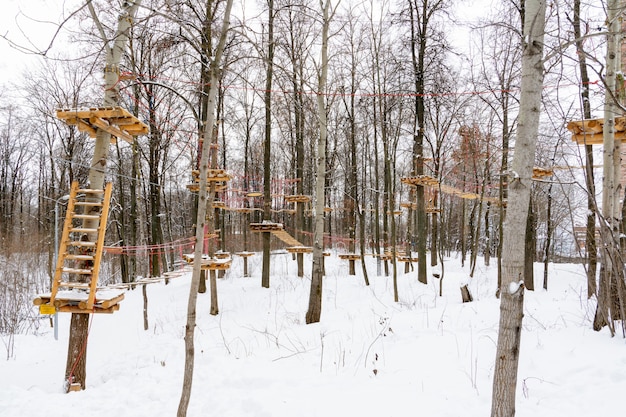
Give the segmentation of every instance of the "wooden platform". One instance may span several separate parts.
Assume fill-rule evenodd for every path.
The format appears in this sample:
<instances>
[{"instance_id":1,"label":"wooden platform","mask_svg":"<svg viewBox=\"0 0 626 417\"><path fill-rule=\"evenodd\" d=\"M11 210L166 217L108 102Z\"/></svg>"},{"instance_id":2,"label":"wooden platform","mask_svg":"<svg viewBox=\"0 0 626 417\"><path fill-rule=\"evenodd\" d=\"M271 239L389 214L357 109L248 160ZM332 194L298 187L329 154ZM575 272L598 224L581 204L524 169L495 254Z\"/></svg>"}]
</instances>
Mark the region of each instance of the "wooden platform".
<instances>
[{"instance_id":1,"label":"wooden platform","mask_svg":"<svg viewBox=\"0 0 626 417\"><path fill-rule=\"evenodd\" d=\"M145 135L150 131L148 126L126 110L120 107L93 107L95 108L56 109L56 117L63 120L69 125L76 125L80 131L88 133L91 137L95 138L98 129L104 130L113 136L112 142L116 142L114 138L122 139L132 144L134 136Z\"/></svg>"},{"instance_id":2,"label":"wooden platform","mask_svg":"<svg viewBox=\"0 0 626 417\"><path fill-rule=\"evenodd\" d=\"M199 183L191 183L193 184L188 184L187 183L186 188L193 192L198 192L200 188ZM218 183L216 183L214 190L216 192L221 192L225 191L228 187L226 184Z\"/></svg>"},{"instance_id":3,"label":"wooden platform","mask_svg":"<svg viewBox=\"0 0 626 417\"><path fill-rule=\"evenodd\" d=\"M88 309L87 306L89 296L89 292L78 290L72 290L58 291L53 304L50 304L52 293L39 294L33 301L33 304L40 307L40 314L53 314L57 312L82 313L86 314L97 313L112 313L119 310L119 304L124 298L124 289L115 289L103 287L97 290L95 294L95 301L93 305L93 309Z\"/></svg>"},{"instance_id":4,"label":"wooden platform","mask_svg":"<svg viewBox=\"0 0 626 417\"><path fill-rule=\"evenodd\" d=\"M435 178L425 175L417 175L419 176L407 177L401 178L401 182L412 186L416 186L420 185L425 186L435 186L439 184L439 181Z\"/></svg>"},{"instance_id":5,"label":"wooden platform","mask_svg":"<svg viewBox=\"0 0 626 417\"><path fill-rule=\"evenodd\" d=\"M231 180L232 176L227 172L223 169L207 169L207 182L226 182ZM199 182L200 170L192 170L192 177L194 182Z\"/></svg>"},{"instance_id":6,"label":"wooden platform","mask_svg":"<svg viewBox=\"0 0 626 417\"><path fill-rule=\"evenodd\" d=\"M603 117L598 119L591 119L572 121L567 124L567 128L572 134L572 140L579 145L603 145L603 131L604 121ZM615 140L626 141L626 117L615 117Z\"/></svg>"},{"instance_id":7,"label":"wooden platform","mask_svg":"<svg viewBox=\"0 0 626 417\"><path fill-rule=\"evenodd\" d=\"M291 246L293 247L288 247L287 246L286 251L290 253L310 253L314 252L312 247L304 246Z\"/></svg>"},{"instance_id":8,"label":"wooden platform","mask_svg":"<svg viewBox=\"0 0 626 417\"><path fill-rule=\"evenodd\" d=\"M286 195L284 198L286 202L291 203L307 203L311 201L311 197L307 195Z\"/></svg>"},{"instance_id":9,"label":"wooden platform","mask_svg":"<svg viewBox=\"0 0 626 417\"><path fill-rule=\"evenodd\" d=\"M361 258L361 254L349 253L347 254L340 254L338 255L339 259L346 260L351 260L351 261L355 260L359 260Z\"/></svg>"},{"instance_id":10,"label":"wooden platform","mask_svg":"<svg viewBox=\"0 0 626 417\"><path fill-rule=\"evenodd\" d=\"M260 222L262 223L250 223L249 227L252 232L269 232L282 231L284 227L282 223L264 222Z\"/></svg>"},{"instance_id":11,"label":"wooden platform","mask_svg":"<svg viewBox=\"0 0 626 417\"><path fill-rule=\"evenodd\" d=\"M208 257L208 255L203 255L201 262L201 269L206 270L227 270L231 267L232 259L229 253L227 257L221 258L214 257L212 258ZM189 254L183 254L183 259L189 263L193 263L195 257L193 253Z\"/></svg>"}]
</instances>

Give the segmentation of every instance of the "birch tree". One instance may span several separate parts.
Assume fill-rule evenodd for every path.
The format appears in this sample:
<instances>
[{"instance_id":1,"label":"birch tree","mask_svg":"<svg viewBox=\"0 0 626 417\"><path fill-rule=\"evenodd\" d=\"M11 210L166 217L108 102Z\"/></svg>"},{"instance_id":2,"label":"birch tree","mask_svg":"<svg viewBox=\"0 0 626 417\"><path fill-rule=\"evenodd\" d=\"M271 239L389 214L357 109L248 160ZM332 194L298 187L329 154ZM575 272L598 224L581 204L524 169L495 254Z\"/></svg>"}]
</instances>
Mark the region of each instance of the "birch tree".
<instances>
[{"instance_id":1,"label":"birch tree","mask_svg":"<svg viewBox=\"0 0 626 417\"><path fill-rule=\"evenodd\" d=\"M546 5L544 0L526 0L523 33L522 77L521 84L520 111L514 155L509 176L509 196L506 221L504 225L504 235L502 259L502 285L499 329L495 363L491 417L511 417L515 415L515 400L523 311L524 279L524 240L531 187L531 182L539 124L543 75L543 45Z\"/></svg>"},{"instance_id":2,"label":"birch tree","mask_svg":"<svg viewBox=\"0 0 626 417\"><path fill-rule=\"evenodd\" d=\"M120 63L127 47L130 28L135 14L141 3L141 0L132 2L124 2L118 21L117 31L110 42L98 18L93 4L89 1L88 6L103 42L105 43L106 65L104 69L104 92L103 107L113 107L119 105L119 91ZM86 374L86 350L90 314L72 313L71 318L67 360L65 375L66 385L68 389L72 383L79 383L82 389L85 389ZM88 179L90 189L103 189L111 138L111 134L98 128L95 142L94 153L90 167ZM85 227L93 227L86 223ZM89 239L94 239L94 236L89 236Z\"/></svg>"},{"instance_id":3,"label":"birch tree","mask_svg":"<svg viewBox=\"0 0 626 417\"><path fill-rule=\"evenodd\" d=\"M328 72L328 48L329 28L334 9L331 14L331 0L320 0L320 5L322 9L322 33L321 58L317 97L317 105L319 125L319 136L317 146L317 160L314 227L312 275L308 310L306 314L306 324L316 323L320 321L322 302L323 260L325 188L326 178L326 164L327 114L325 94Z\"/></svg>"},{"instance_id":4,"label":"birch tree","mask_svg":"<svg viewBox=\"0 0 626 417\"><path fill-rule=\"evenodd\" d=\"M203 146L200 161L200 182L197 214L193 271L189 293L187 312L187 322L185 328L185 363L182 392L177 413L178 417L186 416L190 399L193 377L195 353L194 338L196 322L196 307L201 271L201 263L204 235L204 227L206 223L207 204L212 203L213 195L209 196L207 190L207 181L201 180L207 178L209 159L210 146ZM213 127L215 123L215 108L221 69L221 60L225 47L227 35L230 24L230 16L233 0L227 0L220 37L213 58L210 62L210 86L207 106L206 121L204 125L203 138L213 138Z\"/></svg>"},{"instance_id":5,"label":"birch tree","mask_svg":"<svg viewBox=\"0 0 626 417\"><path fill-rule=\"evenodd\" d=\"M207 204L212 203L213 197L208 195L206 179L209 167L209 160L210 146L203 146L200 161L200 188L198 198L198 207L196 221L196 245L194 253L193 271L191 277L191 285L189 289L189 299L187 303L187 323L185 327L185 372L183 378L183 387L178 406L177 417L186 417L191 395L191 387L193 380L193 372L195 357L194 335L196 328L196 303L198 299L198 286L200 282L201 262L204 237L204 226L206 222ZM220 65L226 42L226 38L230 24L230 14L233 4L233 0L228 0L224 12L224 19L220 36L213 59L210 63L209 69L211 80L207 105L207 114L203 134L203 138L212 138L215 121L215 107L221 69Z\"/></svg>"}]
</instances>

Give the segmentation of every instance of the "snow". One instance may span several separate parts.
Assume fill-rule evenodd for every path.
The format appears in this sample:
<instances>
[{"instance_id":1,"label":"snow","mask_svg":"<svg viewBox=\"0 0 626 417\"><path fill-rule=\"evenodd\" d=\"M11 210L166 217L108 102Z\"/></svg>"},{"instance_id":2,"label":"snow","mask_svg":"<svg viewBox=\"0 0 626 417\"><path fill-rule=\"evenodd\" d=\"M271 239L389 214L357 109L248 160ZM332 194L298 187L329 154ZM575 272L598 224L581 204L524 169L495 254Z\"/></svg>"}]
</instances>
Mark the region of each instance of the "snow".
<instances>
[{"instance_id":1,"label":"snow","mask_svg":"<svg viewBox=\"0 0 626 417\"><path fill-rule=\"evenodd\" d=\"M516 281L514 281L509 283L509 294L511 294L512 295L517 293L521 286L522 287L524 285L524 281L514 282Z\"/></svg>"},{"instance_id":2,"label":"snow","mask_svg":"<svg viewBox=\"0 0 626 417\"><path fill-rule=\"evenodd\" d=\"M398 275L400 302L394 304L392 277L375 277L375 259L368 258L371 287L365 287L360 268L356 276L348 276L348 265L334 256L327 258L321 323L306 326L304 321L309 295L311 255L305 255L305 278L297 278L297 265L290 254L277 254L272 257L271 289L260 288L261 255L249 259L252 278L242 278L242 258L235 258L225 278L218 280L220 315L209 316L209 294L199 294L195 370L188 416L214 415L224 417L402 416L412 414L439 416L482 416L489 415L499 315L499 300L495 298L496 266L478 266L473 278L468 279L469 267L461 268L458 258L446 259L443 297L438 297L439 280L430 278L428 286L417 282L415 273ZM128 291L119 311L111 315L92 315L87 356L87 390L66 394L62 392L70 314L59 314L59 342L44 319L38 335L16 335L14 357L0 362L0 417L43 415L51 417L78 414L92 417L127 416L166 417L175 416L181 392L184 363L184 330L190 277L188 272L180 277L147 286L150 329L143 331L141 290ZM549 290L526 291L517 399L517 417L572 417L620 413L626 381L626 341L620 336L611 338L608 331L594 332L591 327L595 305L586 299L585 275L582 265L550 264ZM475 302L462 304L458 285L468 282ZM542 265L536 264L537 280L542 274Z\"/></svg>"}]
</instances>

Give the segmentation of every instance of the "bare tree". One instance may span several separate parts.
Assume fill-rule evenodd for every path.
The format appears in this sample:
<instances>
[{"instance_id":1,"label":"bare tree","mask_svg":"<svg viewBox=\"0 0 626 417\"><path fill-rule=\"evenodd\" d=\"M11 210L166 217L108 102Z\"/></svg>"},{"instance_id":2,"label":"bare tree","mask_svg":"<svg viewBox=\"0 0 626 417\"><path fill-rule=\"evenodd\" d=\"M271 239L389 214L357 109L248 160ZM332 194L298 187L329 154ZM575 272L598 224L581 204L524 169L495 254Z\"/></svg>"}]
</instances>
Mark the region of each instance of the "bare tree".
<instances>
[{"instance_id":1,"label":"bare tree","mask_svg":"<svg viewBox=\"0 0 626 417\"><path fill-rule=\"evenodd\" d=\"M125 2L120 13L117 30L110 43L98 18L92 2L88 4L92 16L100 32L102 40L105 44L106 55L105 84L103 106L108 107L117 106L119 102L119 80L120 74L119 67L127 45L132 20L142 0L132 2ZM79 383L82 389L85 389L86 373L86 349L89 326L89 314L72 313L71 319L68 352L65 375L68 390L71 383ZM111 134L98 128L96 136L95 147L88 179L91 189L103 189L106 169L111 139ZM87 223L84 227L91 227ZM90 240L95 237L89 236Z\"/></svg>"},{"instance_id":2,"label":"bare tree","mask_svg":"<svg viewBox=\"0 0 626 417\"><path fill-rule=\"evenodd\" d=\"M181 396L177 412L178 417L186 416L191 393L193 377L195 353L194 338L196 322L196 305L198 294L197 290L200 282L201 264L204 236L204 226L206 222L207 205L212 204L213 196L207 192L207 183L206 179L208 174L210 146L203 146L200 161L200 182L196 226L196 244L194 252L194 262L187 309L187 322L185 328L185 364ZM204 138L212 138L215 118L216 99L221 70L221 61L225 46L230 23L230 16L233 0L227 0L219 40L209 67L210 79L210 86L208 98L206 118L203 135Z\"/></svg>"},{"instance_id":3,"label":"bare tree","mask_svg":"<svg viewBox=\"0 0 626 417\"><path fill-rule=\"evenodd\" d=\"M515 413L515 400L523 311L524 279L524 232L526 225L540 114L543 77L543 45L546 5L544 0L526 0L523 33L522 77L520 103L520 112L514 156L509 174L509 197L507 209L507 220L505 224L502 259L502 285L499 329L495 363L491 417L512 417Z\"/></svg>"},{"instance_id":4,"label":"bare tree","mask_svg":"<svg viewBox=\"0 0 626 417\"><path fill-rule=\"evenodd\" d=\"M323 260L324 238L324 228L326 169L326 157L327 121L326 116L327 112L325 94L328 72L328 43L330 22L336 10L331 8L331 0L320 0L320 6L322 10L322 43L317 95L319 130L319 135L317 147L317 160L315 206L315 225L313 241L313 256L312 275L308 310L306 314L306 324L316 323L320 321L322 304Z\"/></svg>"}]
</instances>

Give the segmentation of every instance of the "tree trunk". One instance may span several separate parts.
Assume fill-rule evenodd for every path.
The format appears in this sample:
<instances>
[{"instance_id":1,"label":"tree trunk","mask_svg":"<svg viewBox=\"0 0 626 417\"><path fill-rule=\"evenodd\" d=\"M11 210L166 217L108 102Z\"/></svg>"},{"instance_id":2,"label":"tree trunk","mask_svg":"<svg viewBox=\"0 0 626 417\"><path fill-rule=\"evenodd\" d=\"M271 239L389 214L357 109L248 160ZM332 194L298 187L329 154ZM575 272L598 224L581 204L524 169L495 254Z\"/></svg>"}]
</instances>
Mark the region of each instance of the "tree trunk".
<instances>
[{"instance_id":1,"label":"tree trunk","mask_svg":"<svg viewBox=\"0 0 626 417\"><path fill-rule=\"evenodd\" d=\"M317 147L317 160L315 206L315 227L314 232L312 276L308 310L306 314L306 324L316 323L320 321L322 304L323 260L325 191L326 175L326 150L327 128L325 94L328 70L328 35L330 20L330 0L325 0L325 3L321 3L323 8L321 61L317 99L318 118L320 130Z\"/></svg>"},{"instance_id":2,"label":"tree trunk","mask_svg":"<svg viewBox=\"0 0 626 417\"><path fill-rule=\"evenodd\" d=\"M413 175L419 176L424 174L424 154L425 110L424 98L425 94L425 83L424 79L427 38L426 33L429 20L428 1L421 2L422 10L418 10L419 6L418 1L409 1L411 25L411 48L415 93L415 123L413 149ZM424 185L417 185L415 195L417 219L416 224L418 268L418 281L425 284L427 283L426 267L427 223L425 208Z\"/></svg>"},{"instance_id":3,"label":"tree trunk","mask_svg":"<svg viewBox=\"0 0 626 417\"><path fill-rule=\"evenodd\" d=\"M128 35L133 17L141 2L137 1L132 3L125 3L118 21L117 32L111 47L106 46L105 93L103 107L112 107L119 105L119 66L128 42ZM87 341L89 329L89 314L72 313L69 338L65 377L67 388L73 383L78 383L83 390L86 386L86 363ZM91 163L88 177L89 185L92 189L104 189L104 182L110 145L111 135L103 130L98 129L94 149L94 155ZM92 4L88 3L91 14L98 25L100 24ZM84 228L94 228L94 220L84 222ZM87 236L90 241L94 240L96 236ZM103 42L107 41L103 33Z\"/></svg>"},{"instance_id":4,"label":"tree trunk","mask_svg":"<svg viewBox=\"0 0 626 417\"><path fill-rule=\"evenodd\" d=\"M266 64L266 81L264 97L265 111L264 153L264 192L263 215L263 221L271 221L271 208L272 204L271 187L271 110L273 66L274 50L274 41L273 37L274 21L274 4L273 0L268 0L268 44ZM262 265L262 287L266 288L270 287L270 249L271 238L270 233L262 233L263 250Z\"/></svg>"},{"instance_id":5,"label":"tree trunk","mask_svg":"<svg viewBox=\"0 0 626 417\"><path fill-rule=\"evenodd\" d=\"M193 270L190 287L187 311L187 320L185 328L185 364L181 396L177 412L177 417L186 417L192 388L195 352L194 339L196 321L196 307L200 277L202 252L203 252L204 228L208 201L207 184L207 177L209 158L209 146L203 146L200 161L199 188L198 207L196 221L196 229ZM233 0L227 0L219 42L214 54L214 58L210 65L211 80L207 110L207 118L204 125L203 138L212 137L213 128L215 121L214 113L221 61L230 24L230 14Z\"/></svg>"},{"instance_id":6,"label":"tree trunk","mask_svg":"<svg viewBox=\"0 0 626 417\"><path fill-rule=\"evenodd\" d=\"M502 280L499 329L495 363L491 417L513 417L515 413L515 399L523 312L524 278L524 231L526 225L540 113L543 76L543 43L545 19L545 0L527 0L525 4L524 35L520 105L518 132L511 172L508 179L509 187L509 196L504 234L502 261Z\"/></svg>"},{"instance_id":7,"label":"tree trunk","mask_svg":"<svg viewBox=\"0 0 626 417\"><path fill-rule=\"evenodd\" d=\"M598 330L608 323L612 336L614 332L613 321L622 318L618 307L621 303L619 299L619 285L623 283L624 275L624 267L621 258L620 236L621 216L619 205L619 200L621 192L620 179L621 164L620 157L620 140L615 140L615 118L618 114L619 108L616 99L617 72L620 66L619 55L619 44L618 40L621 35L621 30L618 17L621 9L621 0L609 0L607 4L607 18L608 26L606 60L606 73L605 80L606 92L604 107L603 140L603 169L602 216L604 221L601 231L603 251L599 290L594 330Z\"/></svg>"},{"instance_id":8,"label":"tree trunk","mask_svg":"<svg viewBox=\"0 0 626 417\"><path fill-rule=\"evenodd\" d=\"M585 180L587 191L587 212L585 253L587 264L587 297L590 298L596 294L597 288L596 280L597 278L597 261L596 222L595 183L593 168L594 162L593 149L593 145L585 145ZM581 91L581 99L583 106L583 119L591 119L592 115L591 110L589 88L589 77L587 67L581 28L580 9L580 0L574 0L573 9L574 18L573 23L574 35L580 74L581 84L583 87Z\"/></svg>"}]
</instances>

